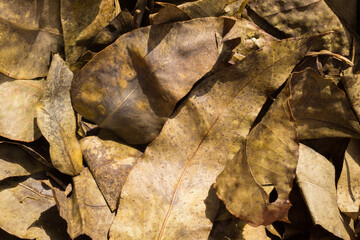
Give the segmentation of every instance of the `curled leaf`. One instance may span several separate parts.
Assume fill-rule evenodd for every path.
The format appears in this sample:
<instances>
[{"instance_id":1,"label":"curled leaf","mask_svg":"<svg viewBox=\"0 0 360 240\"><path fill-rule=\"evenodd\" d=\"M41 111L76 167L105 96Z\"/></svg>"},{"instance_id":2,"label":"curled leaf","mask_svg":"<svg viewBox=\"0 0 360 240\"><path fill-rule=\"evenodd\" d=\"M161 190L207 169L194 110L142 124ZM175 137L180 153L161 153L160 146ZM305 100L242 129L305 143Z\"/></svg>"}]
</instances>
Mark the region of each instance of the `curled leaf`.
<instances>
[{"instance_id":1,"label":"curled leaf","mask_svg":"<svg viewBox=\"0 0 360 240\"><path fill-rule=\"evenodd\" d=\"M40 98L42 97L44 89L44 80L15 80L0 74L0 136L2 136L14 140L28 142L34 141L40 137L41 133L36 123L36 105Z\"/></svg>"},{"instance_id":2,"label":"curled leaf","mask_svg":"<svg viewBox=\"0 0 360 240\"><path fill-rule=\"evenodd\" d=\"M107 234L113 219L113 215L108 207L91 174L87 168L84 168L80 175L74 177L73 180L74 184L73 191L71 198L67 198L64 192L57 189L53 189L56 201L60 214L60 216L66 220L68 224L67 230L71 238L73 239L80 235L85 234L94 239L103 240L107 240Z\"/></svg>"},{"instance_id":3,"label":"curled leaf","mask_svg":"<svg viewBox=\"0 0 360 240\"><path fill-rule=\"evenodd\" d=\"M82 168L82 156L79 142L77 141L75 133L76 129L76 122L74 112L71 105L70 93L69 91L73 75L72 73L58 54L55 54L45 83L45 90L43 96L37 105L37 122L42 133L50 144L50 156L54 167L65 174L74 175L78 174Z\"/></svg>"}]
</instances>

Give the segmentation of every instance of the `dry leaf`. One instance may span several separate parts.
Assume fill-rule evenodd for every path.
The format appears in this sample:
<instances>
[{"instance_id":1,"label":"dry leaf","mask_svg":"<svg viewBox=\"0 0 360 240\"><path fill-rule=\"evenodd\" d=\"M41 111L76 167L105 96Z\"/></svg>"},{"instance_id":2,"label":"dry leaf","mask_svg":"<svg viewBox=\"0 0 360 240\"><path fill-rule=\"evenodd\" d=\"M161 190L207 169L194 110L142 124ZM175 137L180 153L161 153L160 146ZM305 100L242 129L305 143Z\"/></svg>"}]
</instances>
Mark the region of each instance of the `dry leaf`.
<instances>
[{"instance_id":1,"label":"dry leaf","mask_svg":"<svg viewBox=\"0 0 360 240\"><path fill-rule=\"evenodd\" d=\"M83 138L80 142L84 158L90 169L99 188L112 211L113 211L117 208L121 190L131 169L135 166L136 160L143 154L135 148L109 140L102 140L97 137L93 136Z\"/></svg>"},{"instance_id":2,"label":"dry leaf","mask_svg":"<svg viewBox=\"0 0 360 240\"><path fill-rule=\"evenodd\" d=\"M67 230L71 238L73 239L83 234L87 235L93 239L100 240L108 240L107 235L111 224L113 220L113 215L107 205L106 202L96 184L88 168L84 168L81 173L73 178L74 186L71 198L67 198L64 192L54 188L54 195L61 217L67 221L68 226Z\"/></svg>"},{"instance_id":3,"label":"dry leaf","mask_svg":"<svg viewBox=\"0 0 360 240\"><path fill-rule=\"evenodd\" d=\"M191 19L189 15L178 7L178 6L172 4L168 4L163 8L158 12L158 13L150 15L150 20L151 24L162 24L175 22L189 20Z\"/></svg>"},{"instance_id":4,"label":"dry leaf","mask_svg":"<svg viewBox=\"0 0 360 240\"><path fill-rule=\"evenodd\" d=\"M0 135L9 139L20 141L29 142L34 141L40 137L41 133L36 123L36 104L43 94L44 86L44 80L15 80L5 76L0 73Z\"/></svg>"},{"instance_id":5,"label":"dry leaf","mask_svg":"<svg viewBox=\"0 0 360 240\"><path fill-rule=\"evenodd\" d=\"M82 168L82 156L79 142L77 141L75 133L76 129L76 122L74 112L71 105L70 92L69 92L73 74L58 54L55 54L45 83L44 95L36 106L37 110L37 122L42 133L50 144L50 156L54 167L65 174L74 175L78 174Z\"/></svg>"},{"instance_id":6,"label":"dry leaf","mask_svg":"<svg viewBox=\"0 0 360 240\"><path fill-rule=\"evenodd\" d=\"M35 173L47 170L48 168L42 164L36 159L21 147L19 145L6 142L0 142L0 167L1 165L0 174L0 182L4 179L9 177L20 176L26 176Z\"/></svg>"},{"instance_id":7,"label":"dry leaf","mask_svg":"<svg viewBox=\"0 0 360 240\"><path fill-rule=\"evenodd\" d=\"M339 207L340 211L351 217L355 220L359 217L360 213L360 164L360 140L352 139L349 144L345 154L342 171L339 179L337 183L337 203Z\"/></svg>"},{"instance_id":8,"label":"dry leaf","mask_svg":"<svg viewBox=\"0 0 360 240\"><path fill-rule=\"evenodd\" d=\"M114 0L65 0L61 0L61 21L64 37L66 61L73 65L82 54L87 44L91 43L93 37L94 37L105 27L106 27L115 16L115 9Z\"/></svg>"},{"instance_id":9,"label":"dry leaf","mask_svg":"<svg viewBox=\"0 0 360 240\"><path fill-rule=\"evenodd\" d=\"M330 31L334 31L334 34L327 35L323 37L323 41L321 49L326 49L346 56L350 54L350 45L348 35L345 30L340 21L327 5L324 0L293 0L289 1L277 0L269 0L265 1L259 0L252 0L247 3L248 7L248 14L254 22L256 22L263 30L270 32L279 38L300 36L304 34L308 35Z\"/></svg>"},{"instance_id":10,"label":"dry leaf","mask_svg":"<svg viewBox=\"0 0 360 240\"><path fill-rule=\"evenodd\" d=\"M227 164L223 172L217 177L216 184L217 194L224 202L230 213L246 221L256 225L267 225L277 220L288 221L288 211L291 206L289 196L291 190L298 158L298 144L295 121L293 119L288 105L289 91L289 87L287 84L261 121L251 131L247 137L239 139L242 145L238 154L231 160ZM278 196L276 201L270 203L268 194L262 186L274 186Z\"/></svg>"},{"instance_id":11,"label":"dry leaf","mask_svg":"<svg viewBox=\"0 0 360 240\"><path fill-rule=\"evenodd\" d=\"M339 211L336 200L335 173L335 169L331 162L321 155L312 149L300 143L299 158L296 174L297 182L300 188L310 212L314 224L320 225L325 229L337 236L343 239L354 239L354 234L346 223Z\"/></svg>"},{"instance_id":12,"label":"dry leaf","mask_svg":"<svg viewBox=\"0 0 360 240\"><path fill-rule=\"evenodd\" d=\"M130 173L122 191L119 208L110 232L110 239L204 239L208 236L211 229L212 207L212 186L216 177L224 167L227 161L233 158L247 135L252 124L265 101L286 79L297 62L303 57L314 38L300 38L275 42L250 55L238 64L217 73L201 82L190 94L173 115L166 123L161 133L147 148L143 156L134 167ZM249 72L249 66L254 67Z\"/></svg>"},{"instance_id":13,"label":"dry leaf","mask_svg":"<svg viewBox=\"0 0 360 240\"><path fill-rule=\"evenodd\" d=\"M42 214L55 205L55 201L53 197L51 189L44 186L41 181L31 177L24 179L17 179L19 180L10 179L0 183L0 224L1 228L8 232L21 238L31 239L48 240L52 239L41 225L37 224Z\"/></svg>"},{"instance_id":14,"label":"dry leaf","mask_svg":"<svg viewBox=\"0 0 360 240\"><path fill-rule=\"evenodd\" d=\"M342 77L341 80L344 85L347 95L352 107L356 113L357 119L360 119L360 74L353 74L355 75L346 76Z\"/></svg>"},{"instance_id":15,"label":"dry leaf","mask_svg":"<svg viewBox=\"0 0 360 240\"><path fill-rule=\"evenodd\" d=\"M292 97L289 101L290 107L298 126L299 139L305 139L331 137L353 137L360 138L360 125L350 105L344 92L338 88L332 80L323 78L317 74L315 70L307 68L308 69L292 75L291 82L291 93Z\"/></svg>"},{"instance_id":16,"label":"dry leaf","mask_svg":"<svg viewBox=\"0 0 360 240\"><path fill-rule=\"evenodd\" d=\"M236 20L229 18L202 18L189 21L163 25L158 25L137 29L120 37L117 41L99 53L82 69L72 85L72 101L76 110L86 118L97 123L101 127L109 129L126 141L134 144L147 143L157 136L166 120L172 112L177 102L186 95L196 81L213 68L215 63L219 60L220 52L226 51L231 46L240 38L247 39L247 34L258 34L263 37L262 32L254 25L245 20ZM216 42L216 32L222 38ZM219 50L220 44L223 51Z\"/></svg>"},{"instance_id":17,"label":"dry leaf","mask_svg":"<svg viewBox=\"0 0 360 240\"><path fill-rule=\"evenodd\" d=\"M50 63L51 53L56 53L62 51L63 39L60 21L59 4L58 0L50 0L45 2L38 0L20 1L2 0L0 6L0 72L10 77L18 79L30 79L47 76L48 71L48 67Z\"/></svg>"}]
</instances>

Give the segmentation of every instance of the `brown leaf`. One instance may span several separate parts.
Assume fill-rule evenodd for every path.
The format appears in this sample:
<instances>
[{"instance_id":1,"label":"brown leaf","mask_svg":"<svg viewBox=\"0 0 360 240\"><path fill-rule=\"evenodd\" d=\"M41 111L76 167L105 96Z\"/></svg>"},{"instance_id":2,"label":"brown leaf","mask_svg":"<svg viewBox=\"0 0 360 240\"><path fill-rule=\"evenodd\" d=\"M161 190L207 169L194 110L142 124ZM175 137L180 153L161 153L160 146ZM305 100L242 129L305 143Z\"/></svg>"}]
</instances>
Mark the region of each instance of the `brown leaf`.
<instances>
[{"instance_id":1,"label":"brown leaf","mask_svg":"<svg viewBox=\"0 0 360 240\"><path fill-rule=\"evenodd\" d=\"M199 0L195 1L184 3L178 6L178 8L182 10L190 16L190 18L198 18L214 16L220 16L223 12L226 5L232 2L235 2L235 0Z\"/></svg>"},{"instance_id":2,"label":"brown leaf","mask_svg":"<svg viewBox=\"0 0 360 240\"><path fill-rule=\"evenodd\" d=\"M337 185L337 203L341 212L342 212L356 220L360 214L360 191L359 187L360 183L360 153L359 149L360 145L360 140L352 139L349 144L345 154L342 171L339 179Z\"/></svg>"},{"instance_id":3,"label":"brown leaf","mask_svg":"<svg viewBox=\"0 0 360 240\"><path fill-rule=\"evenodd\" d=\"M102 239L106 240L108 231L113 220L113 215L107 205L106 202L96 184L88 168L84 168L81 173L73 178L74 188L71 198L67 198L66 194L57 189L54 189L54 195L60 214L60 216L66 220L68 225L67 231L72 239L83 234L87 235L93 239L102 240Z\"/></svg>"},{"instance_id":4,"label":"brown leaf","mask_svg":"<svg viewBox=\"0 0 360 240\"><path fill-rule=\"evenodd\" d=\"M270 0L266 1L258 0L252 0L248 2L248 14L254 22L255 22L263 29L279 38L300 36L301 34L310 35L323 32L334 31L334 34L327 35L323 37L322 47L319 46L317 50L326 49L346 56L350 55L350 43L345 29L336 15L327 5L324 0L292 0L288 1L278 0Z\"/></svg>"},{"instance_id":5,"label":"brown leaf","mask_svg":"<svg viewBox=\"0 0 360 240\"><path fill-rule=\"evenodd\" d=\"M135 148L109 140L102 140L97 137L93 136L83 138L80 142L84 158L90 169L99 187L112 212L117 208L121 190L129 173L135 164L137 159L143 154Z\"/></svg>"},{"instance_id":6,"label":"brown leaf","mask_svg":"<svg viewBox=\"0 0 360 240\"><path fill-rule=\"evenodd\" d=\"M186 95L196 81L213 68L215 63L220 60L219 45L225 51L236 43L235 39L247 39L247 34L256 33L260 30L254 25L245 20L237 20L229 18L202 18L189 21L163 25L158 25L137 29L123 35L114 43L99 53L83 68L75 79L71 90L74 107L78 112L86 118L97 123L100 127L110 129L127 142L135 144L146 143L152 140L157 136L165 122L172 112L177 102ZM220 42L216 41L216 32L221 36ZM259 32L259 36L263 36L263 32Z\"/></svg>"},{"instance_id":7,"label":"brown leaf","mask_svg":"<svg viewBox=\"0 0 360 240\"><path fill-rule=\"evenodd\" d=\"M50 62L51 52L56 53L62 51L63 41L59 12L60 7L58 0L50 0L45 2L38 0L33 0L24 2L22 1L3 0L0 4L0 72L10 77L18 79L31 79L40 77L44 77L47 75Z\"/></svg>"},{"instance_id":8,"label":"brown leaf","mask_svg":"<svg viewBox=\"0 0 360 240\"><path fill-rule=\"evenodd\" d=\"M360 120L360 93L359 95L360 87L360 74L353 74L355 75L350 75L342 77L341 80L344 85L344 87L351 105L355 112L358 120L359 118Z\"/></svg>"},{"instance_id":9,"label":"brown leaf","mask_svg":"<svg viewBox=\"0 0 360 240\"><path fill-rule=\"evenodd\" d=\"M34 141L40 137L41 133L36 123L36 104L43 94L44 86L44 80L14 80L0 73L0 135L9 139L20 141L29 142Z\"/></svg>"},{"instance_id":10,"label":"brown leaf","mask_svg":"<svg viewBox=\"0 0 360 240\"><path fill-rule=\"evenodd\" d=\"M177 6L172 4L168 4L163 8L158 12L158 13L150 15L150 23L154 25L155 24L162 24L175 22L189 20L191 19L189 15L184 11Z\"/></svg>"},{"instance_id":11,"label":"brown leaf","mask_svg":"<svg viewBox=\"0 0 360 240\"><path fill-rule=\"evenodd\" d=\"M298 129L299 139L305 139L331 137L354 137L359 138L360 128L358 120L353 112L345 94L342 90L340 90L332 80L323 78L316 73L315 70L308 68L308 69L292 75L291 81L291 93L292 97L289 101L292 113L297 123Z\"/></svg>"},{"instance_id":12,"label":"brown leaf","mask_svg":"<svg viewBox=\"0 0 360 240\"><path fill-rule=\"evenodd\" d=\"M230 213L246 221L256 225L267 225L277 220L288 221L288 211L291 206L289 196L291 190L298 158L298 144L295 121L293 119L288 105L289 91L289 87L287 84L261 121L248 135L247 139L243 138L240 140L242 145L238 154L231 160L227 164L223 172L217 177L216 184L217 194L224 202ZM265 190L262 186L274 186L278 196L275 202L269 202L269 197Z\"/></svg>"},{"instance_id":13,"label":"brown leaf","mask_svg":"<svg viewBox=\"0 0 360 240\"><path fill-rule=\"evenodd\" d=\"M50 156L54 167L65 174L74 175L78 174L82 168L82 156L79 142L77 141L75 133L76 129L76 122L74 112L71 105L70 93L69 91L73 75L72 73L58 54L54 54L49 73L46 80L44 95L38 103L36 107L37 111L37 122L42 133L50 144Z\"/></svg>"},{"instance_id":14,"label":"brown leaf","mask_svg":"<svg viewBox=\"0 0 360 240\"><path fill-rule=\"evenodd\" d=\"M110 232L110 239L206 239L211 229L212 209L212 185L228 160L232 159L239 150L252 124L265 101L286 79L295 65L305 54L309 46L314 38L300 38L275 42L250 55L238 64L217 73L201 82L166 123L161 133L147 148L143 156L134 167L130 173L122 191L119 208Z\"/></svg>"},{"instance_id":15,"label":"brown leaf","mask_svg":"<svg viewBox=\"0 0 360 240\"><path fill-rule=\"evenodd\" d=\"M300 143L299 158L296 174L297 182L300 188L305 201L309 209L314 224L320 225L325 229L337 236L343 239L354 239L354 234L345 221L339 211L336 200L335 173L335 169L331 162L321 155L312 149Z\"/></svg>"},{"instance_id":16,"label":"brown leaf","mask_svg":"<svg viewBox=\"0 0 360 240\"><path fill-rule=\"evenodd\" d=\"M0 142L0 167L1 165L0 174L0 182L4 179L9 177L20 176L25 176L30 175L34 173L44 171L48 169L45 165L42 164L38 161L31 155L18 145L7 142Z\"/></svg>"},{"instance_id":17,"label":"brown leaf","mask_svg":"<svg viewBox=\"0 0 360 240\"><path fill-rule=\"evenodd\" d=\"M104 27L106 27L115 16L115 6L113 0L85 0L87 1L79 0L61 0L61 21L64 37L66 61L73 65L83 53L85 46L91 42L92 38L96 36Z\"/></svg>"},{"instance_id":18,"label":"brown leaf","mask_svg":"<svg viewBox=\"0 0 360 240\"><path fill-rule=\"evenodd\" d=\"M30 177L29 178L16 180L12 179L0 183L0 212L1 210L0 219L0 224L1 228L8 232L21 238L32 239L49 240L51 239L41 225L36 224L42 214L56 204L51 190L43 185L41 181Z\"/></svg>"}]
</instances>

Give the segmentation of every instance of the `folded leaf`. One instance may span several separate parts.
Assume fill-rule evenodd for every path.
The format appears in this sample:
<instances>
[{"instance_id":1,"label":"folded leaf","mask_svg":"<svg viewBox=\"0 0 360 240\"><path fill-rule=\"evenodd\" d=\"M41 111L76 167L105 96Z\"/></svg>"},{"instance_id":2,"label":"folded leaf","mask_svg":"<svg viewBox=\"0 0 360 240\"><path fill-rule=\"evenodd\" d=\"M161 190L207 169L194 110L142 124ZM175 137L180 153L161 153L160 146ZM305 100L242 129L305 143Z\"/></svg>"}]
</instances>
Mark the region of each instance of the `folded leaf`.
<instances>
[{"instance_id":1,"label":"folded leaf","mask_svg":"<svg viewBox=\"0 0 360 240\"><path fill-rule=\"evenodd\" d=\"M231 160L227 164L224 170L216 179L216 188L218 197L223 200L230 213L246 221L256 225L268 225L277 220L288 221L288 211L291 206L289 196L291 190L298 158L298 144L295 121L293 119L288 104L288 99L290 96L288 84L280 94L261 121L252 129L247 138L240 138L242 145L238 154ZM274 186L278 196L276 201L270 203L268 195L263 186Z\"/></svg>"},{"instance_id":2,"label":"folded leaf","mask_svg":"<svg viewBox=\"0 0 360 240\"><path fill-rule=\"evenodd\" d=\"M50 0L45 2L40 0L21 1L3 0L0 4L0 57L0 72L10 77L18 79L32 79L46 76L48 71L48 67L50 63L51 53L56 53L62 51L63 45L63 40L60 19L60 8L58 0Z\"/></svg>"},{"instance_id":3,"label":"folded leaf","mask_svg":"<svg viewBox=\"0 0 360 240\"><path fill-rule=\"evenodd\" d=\"M134 30L121 36L117 41L99 53L82 69L74 80L71 91L74 108L86 118L97 123L100 127L109 129L129 143L137 144L150 142L157 136L165 122L172 112L177 102L186 95L193 85L197 81L213 68L222 53L227 52L237 45L240 39L248 39L247 35L255 34L263 40L264 33L259 28L245 20L238 20L225 18L203 18L194 20L163 25L156 25Z\"/></svg>"},{"instance_id":4,"label":"folded leaf","mask_svg":"<svg viewBox=\"0 0 360 240\"><path fill-rule=\"evenodd\" d=\"M354 220L357 219L360 214L360 191L359 187L360 183L360 153L359 149L360 145L360 141L356 139L352 139L349 144L347 149L345 153L344 161L341 174L337 184L337 203L339 207L340 211L353 218Z\"/></svg>"},{"instance_id":5,"label":"folded leaf","mask_svg":"<svg viewBox=\"0 0 360 240\"><path fill-rule=\"evenodd\" d=\"M38 103L36 107L37 111L37 123L42 133L50 144L50 156L54 167L65 174L74 175L78 174L82 168L82 156L79 142L77 141L75 133L76 129L76 122L74 112L71 105L70 93L69 91L73 75L72 73L58 54L55 54L45 83L44 95Z\"/></svg>"},{"instance_id":6,"label":"folded leaf","mask_svg":"<svg viewBox=\"0 0 360 240\"><path fill-rule=\"evenodd\" d=\"M36 104L43 95L44 85L44 80L15 80L0 74L0 135L9 139L20 141L29 142L34 141L40 137L41 133L36 123Z\"/></svg>"},{"instance_id":7,"label":"folded leaf","mask_svg":"<svg viewBox=\"0 0 360 240\"><path fill-rule=\"evenodd\" d=\"M71 198L67 198L64 192L54 188L54 195L60 214L60 216L66 220L68 225L67 230L71 238L73 239L83 234L87 235L93 239L102 240L102 239L106 240L109 229L113 219L113 215L108 207L91 174L88 168L84 168L80 174L73 178L74 186Z\"/></svg>"},{"instance_id":8,"label":"folded leaf","mask_svg":"<svg viewBox=\"0 0 360 240\"><path fill-rule=\"evenodd\" d=\"M0 224L1 228L8 232L21 238L32 239L50 240L56 238L51 238L46 231L49 230L43 228L42 224L39 224L42 213L43 214L56 204L55 203L51 189L44 186L40 180L29 177L30 178L16 180L12 179L0 183L0 212L1 210L0 219ZM55 237L59 237L59 233L58 236L52 236Z\"/></svg>"},{"instance_id":9,"label":"folded leaf","mask_svg":"<svg viewBox=\"0 0 360 240\"><path fill-rule=\"evenodd\" d=\"M212 185L215 181L216 177L223 169L226 163L238 152L246 137L252 124L265 101L276 89L282 85L295 65L305 54L314 38L300 38L275 42L251 54L238 64L219 72L204 80L192 90L189 96L166 123L161 133L147 148L144 154L131 171L123 188L119 208L110 232L110 239L203 239L207 238L211 229L214 204L212 196Z\"/></svg>"},{"instance_id":10,"label":"folded leaf","mask_svg":"<svg viewBox=\"0 0 360 240\"><path fill-rule=\"evenodd\" d=\"M109 140L102 140L97 137L93 136L83 138L80 142L84 158L90 169L99 188L112 211L113 211L117 208L121 190L129 173L135 164L137 159L143 154L135 148Z\"/></svg>"},{"instance_id":11,"label":"folded leaf","mask_svg":"<svg viewBox=\"0 0 360 240\"><path fill-rule=\"evenodd\" d=\"M93 37L94 37L105 27L106 27L115 16L115 5L113 0L85 0L87 1L79 0L61 0L61 21L64 37L65 51L66 61L72 65L76 62L83 52L86 45L90 43Z\"/></svg>"},{"instance_id":12,"label":"folded leaf","mask_svg":"<svg viewBox=\"0 0 360 240\"><path fill-rule=\"evenodd\" d=\"M338 88L332 80L324 78L318 75L315 70L309 68L307 69L293 74L291 80L291 93L292 97L289 101L290 107L297 124L298 128L299 139L305 139L331 137L360 137L360 125L350 105L344 92Z\"/></svg>"},{"instance_id":13,"label":"folded leaf","mask_svg":"<svg viewBox=\"0 0 360 240\"><path fill-rule=\"evenodd\" d=\"M1 165L0 174L0 181L6 178L10 177L21 176L25 176L30 175L37 172L44 171L48 168L38 161L31 155L18 145L5 142L0 142L0 167Z\"/></svg>"},{"instance_id":14,"label":"folded leaf","mask_svg":"<svg viewBox=\"0 0 360 240\"><path fill-rule=\"evenodd\" d=\"M308 35L330 31L334 31L334 34L330 34L323 37L321 47L316 45L316 50L326 49L346 56L350 55L350 43L347 32L336 15L327 5L324 0L290 0L286 1L280 0L269 0L265 1L259 0L252 0L247 2L248 8L248 14L252 20L258 24L261 28L279 38L300 36L301 35Z\"/></svg>"},{"instance_id":15,"label":"folded leaf","mask_svg":"<svg viewBox=\"0 0 360 240\"><path fill-rule=\"evenodd\" d=\"M297 182L301 190L302 194L310 212L314 224L320 225L325 229L341 239L354 239L354 234L345 221L339 211L336 200L335 173L335 169L331 162L314 150L300 143L299 158L296 174Z\"/></svg>"}]
</instances>

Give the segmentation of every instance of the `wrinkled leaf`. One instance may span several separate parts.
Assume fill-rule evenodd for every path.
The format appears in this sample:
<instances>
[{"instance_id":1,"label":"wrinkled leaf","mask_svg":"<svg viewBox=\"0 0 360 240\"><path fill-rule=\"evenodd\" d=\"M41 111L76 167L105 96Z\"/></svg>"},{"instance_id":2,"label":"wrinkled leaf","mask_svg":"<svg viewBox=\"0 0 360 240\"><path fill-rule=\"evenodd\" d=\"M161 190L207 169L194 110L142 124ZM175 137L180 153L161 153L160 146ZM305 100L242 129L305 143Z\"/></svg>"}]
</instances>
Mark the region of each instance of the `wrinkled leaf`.
<instances>
[{"instance_id":1,"label":"wrinkled leaf","mask_svg":"<svg viewBox=\"0 0 360 240\"><path fill-rule=\"evenodd\" d=\"M336 200L335 173L335 169L331 162L321 155L312 149L300 143L299 154L299 159L296 174L296 179L309 210L314 224L320 225L325 229L337 236L343 239L353 239L354 234L346 223L339 211Z\"/></svg>"},{"instance_id":2,"label":"wrinkled leaf","mask_svg":"<svg viewBox=\"0 0 360 240\"><path fill-rule=\"evenodd\" d=\"M189 15L184 11L177 6L172 4L168 4L157 13L156 14L150 15L150 20L151 24L159 24L170 23L180 21L190 20L191 19Z\"/></svg>"},{"instance_id":3,"label":"wrinkled leaf","mask_svg":"<svg viewBox=\"0 0 360 240\"><path fill-rule=\"evenodd\" d=\"M44 88L44 80L15 80L0 74L0 135L7 138L14 140L28 142L34 141L40 137L41 133L36 123L36 104L43 94Z\"/></svg>"},{"instance_id":4,"label":"wrinkled leaf","mask_svg":"<svg viewBox=\"0 0 360 240\"><path fill-rule=\"evenodd\" d=\"M338 181L337 186L337 201L340 211L351 217L356 220L360 213L360 144L359 140L352 139L349 144L345 154L342 172Z\"/></svg>"},{"instance_id":5,"label":"wrinkled leaf","mask_svg":"<svg viewBox=\"0 0 360 240\"><path fill-rule=\"evenodd\" d=\"M81 173L73 178L74 186L71 198L67 198L66 194L57 189L54 189L54 195L60 214L60 216L66 220L68 225L67 230L71 238L73 239L80 235L85 234L93 239L102 240L107 240L107 234L113 219L113 215L108 207L91 174L88 168L84 168Z\"/></svg>"},{"instance_id":6,"label":"wrinkled leaf","mask_svg":"<svg viewBox=\"0 0 360 240\"><path fill-rule=\"evenodd\" d=\"M133 144L146 143L152 140L157 136L165 122L172 112L177 102L186 95L196 81L212 69L221 56L221 52L225 52L241 39L248 39L247 34L258 34L263 37L263 33L254 25L245 20L237 20L229 18L202 18L189 21L163 25L158 25L137 29L123 35L114 43L99 53L83 68L75 79L71 89L73 106L84 117L96 123L101 127L109 129L126 141ZM216 38L217 33L221 39Z\"/></svg>"},{"instance_id":7,"label":"wrinkled leaf","mask_svg":"<svg viewBox=\"0 0 360 240\"><path fill-rule=\"evenodd\" d=\"M73 75L72 73L58 54L55 54L45 83L44 95L36 106L37 112L37 123L42 133L50 144L50 156L54 167L65 174L74 175L78 174L82 168L82 156L79 142L77 141L75 133L76 129L76 122L74 112L71 105L70 93L69 91Z\"/></svg>"},{"instance_id":8,"label":"wrinkled leaf","mask_svg":"<svg viewBox=\"0 0 360 240\"><path fill-rule=\"evenodd\" d=\"M273 43L250 55L238 64L217 73L198 84L190 95L166 123L161 133L147 148L144 154L131 171L123 188L118 211L110 232L110 239L205 239L209 234L214 205L212 184L228 160L232 159L241 146L252 124L265 101L286 79L295 65L304 55L313 39L304 38L300 39L289 39ZM248 66L255 66L250 72Z\"/></svg>"},{"instance_id":9,"label":"wrinkled leaf","mask_svg":"<svg viewBox=\"0 0 360 240\"><path fill-rule=\"evenodd\" d=\"M97 137L94 136L83 138L80 142L84 158L90 169L99 188L112 211L113 211L117 208L121 190L127 178L128 174L135 164L137 159L143 154L135 148L109 140L102 140Z\"/></svg>"},{"instance_id":10,"label":"wrinkled leaf","mask_svg":"<svg viewBox=\"0 0 360 240\"><path fill-rule=\"evenodd\" d=\"M216 184L217 194L224 202L230 213L246 221L256 225L267 225L277 220L288 221L288 211L291 206L289 196L291 190L298 158L298 144L295 121L293 119L288 105L289 91L288 84L283 90L259 124L250 132L246 139L241 139L242 145L238 154L232 160L228 162L223 172L217 177ZM270 203L268 194L262 186L274 186L278 196L275 202Z\"/></svg>"},{"instance_id":11,"label":"wrinkled leaf","mask_svg":"<svg viewBox=\"0 0 360 240\"><path fill-rule=\"evenodd\" d=\"M106 27L115 16L115 7L114 0L65 0L61 0L61 21L64 37L66 61L73 65L82 54L85 49L85 46L91 42L92 38L96 36L104 27Z\"/></svg>"},{"instance_id":12,"label":"wrinkled leaf","mask_svg":"<svg viewBox=\"0 0 360 240\"><path fill-rule=\"evenodd\" d=\"M342 90L340 90L332 80L323 78L317 74L315 70L309 68L307 69L293 74L291 80L291 94L292 96L289 102L293 115L297 123L298 129L299 139L305 139L331 137L354 137L359 138L360 128L359 122L354 114L345 94Z\"/></svg>"},{"instance_id":13,"label":"wrinkled leaf","mask_svg":"<svg viewBox=\"0 0 360 240\"><path fill-rule=\"evenodd\" d=\"M289 1L277 0L269 0L265 1L259 0L252 0L247 3L248 7L248 14L254 22L256 22L263 30L270 32L279 38L300 36L304 34L308 35L330 31L334 31L334 34L327 35L323 37L322 48L317 50L325 49L345 55L350 55L349 46L350 46L348 36L338 17L335 15L327 5L324 0L293 0Z\"/></svg>"},{"instance_id":14,"label":"wrinkled leaf","mask_svg":"<svg viewBox=\"0 0 360 240\"><path fill-rule=\"evenodd\" d=\"M1 228L8 232L21 238L45 240L55 239L50 236L49 237L46 231L41 224L37 224L41 217L41 215L55 205L55 201L51 189L47 188L42 182L31 177L27 178L28 179L8 180L0 183L0 212L1 210L0 219L0 224Z\"/></svg>"},{"instance_id":15,"label":"wrinkled leaf","mask_svg":"<svg viewBox=\"0 0 360 240\"><path fill-rule=\"evenodd\" d=\"M18 79L30 79L47 76L48 71L48 67L50 63L51 53L56 53L62 51L63 41L59 12L60 7L58 0L50 0L45 2L38 0L20 1L2 0L0 6L0 72L10 77Z\"/></svg>"},{"instance_id":16,"label":"wrinkled leaf","mask_svg":"<svg viewBox=\"0 0 360 240\"><path fill-rule=\"evenodd\" d=\"M38 172L44 171L48 168L42 164L21 147L18 145L5 142L0 142L0 181L4 179L9 177L20 176L26 176Z\"/></svg>"}]
</instances>

